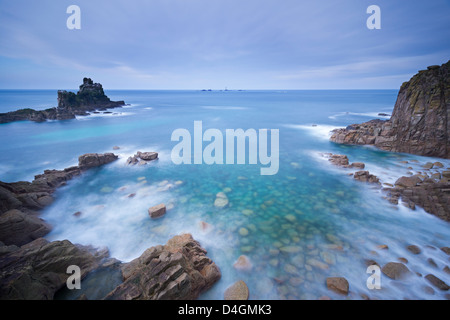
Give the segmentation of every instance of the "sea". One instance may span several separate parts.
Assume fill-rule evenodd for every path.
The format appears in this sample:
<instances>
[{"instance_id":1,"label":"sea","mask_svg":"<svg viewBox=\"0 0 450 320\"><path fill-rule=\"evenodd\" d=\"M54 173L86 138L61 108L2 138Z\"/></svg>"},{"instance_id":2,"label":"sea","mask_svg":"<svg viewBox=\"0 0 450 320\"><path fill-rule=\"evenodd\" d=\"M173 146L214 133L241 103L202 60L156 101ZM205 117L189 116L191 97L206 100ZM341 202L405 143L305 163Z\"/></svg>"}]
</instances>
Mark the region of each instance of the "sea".
<instances>
[{"instance_id":1,"label":"sea","mask_svg":"<svg viewBox=\"0 0 450 320\"><path fill-rule=\"evenodd\" d=\"M338 145L329 141L331 130L377 118L388 119L396 100L398 90L314 90L310 91L190 90L104 90L111 100L125 100L126 106L69 120L38 122L22 121L0 125L0 180L6 182L29 181L47 169L61 169L76 165L81 154L113 152L119 156L118 161L87 172L55 191L55 201L41 212L41 217L54 227L46 237L50 241L67 239L73 243L109 249L111 256L123 262L138 258L148 247L164 244L175 235L188 232L207 250L207 254L220 268L222 277L211 289L201 295L200 299L223 299L225 290L239 279L247 283L251 300L268 299L447 299L446 292L433 287L424 277L431 273L450 285L450 275L443 269L450 265L449 258L440 248L450 246L450 225L419 208L412 210L401 204L392 205L378 187L355 180L350 174L356 170L335 167L324 157L324 153L346 154L351 162L364 162L368 171L379 177L382 183L392 184L401 176L422 172L424 163L439 161L448 169L450 160L381 151L369 146ZM271 149L279 159L278 171L271 175L261 175L262 162L250 163L249 158L242 164L173 163L172 151L179 142L172 139L174 130L183 129L191 134L193 147L195 121L202 121L202 130L215 129L224 134L230 129L279 130L279 150ZM0 113L25 108L43 109L56 106L57 90L0 90ZM121 281L115 270L90 275L81 283L82 289L59 295L63 299L75 299L83 292L91 299L100 299ZM391 279L377 269L368 269L369 261L374 261L382 268L386 263L402 261L411 272L402 280ZM127 166L125 161L139 151L158 151L159 159L145 165ZM349 283L349 295L340 295L328 289L326 283L327 277L345 277ZM161 219L150 219L148 208L164 202L169 210ZM234 267L240 256L246 256L248 264L244 270ZM215 205L218 193L229 201L223 208ZM406 249L410 244L421 248L421 254L414 254ZM202 149L211 142L203 141Z\"/></svg>"}]
</instances>

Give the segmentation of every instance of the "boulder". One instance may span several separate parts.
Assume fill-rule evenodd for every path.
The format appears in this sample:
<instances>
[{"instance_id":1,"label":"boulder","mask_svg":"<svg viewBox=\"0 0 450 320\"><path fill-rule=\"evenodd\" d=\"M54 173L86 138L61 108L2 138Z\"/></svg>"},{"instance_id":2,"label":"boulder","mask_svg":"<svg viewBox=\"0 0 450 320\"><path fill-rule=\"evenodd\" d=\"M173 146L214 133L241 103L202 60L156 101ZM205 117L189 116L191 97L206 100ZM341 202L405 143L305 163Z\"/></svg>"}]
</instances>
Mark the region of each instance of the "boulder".
<instances>
[{"instance_id":1,"label":"boulder","mask_svg":"<svg viewBox=\"0 0 450 320\"><path fill-rule=\"evenodd\" d=\"M158 157L158 153L156 152L142 152L138 151L137 154L137 156L143 160L147 161L151 161L157 159Z\"/></svg>"},{"instance_id":2,"label":"boulder","mask_svg":"<svg viewBox=\"0 0 450 320\"><path fill-rule=\"evenodd\" d=\"M358 171L356 172L355 172L353 177L357 180L363 182L373 183L376 184L380 184L379 178L374 175L370 174L370 172L368 171Z\"/></svg>"},{"instance_id":3,"label":"boulder","mask_svg":"<svg viewBox=\"0 0 450 320\"><path fill-rule=\"evenodd\" d=\"M418 246L414 245L409 245L408 247L407 245L407 250L414 254L419 254L421 253L421 249Z\"/></svg>"},{"instance_id":4,"label":"boulder","mask_svg":"<svg viewBox=\"0 0 450 320\"><path fill-rule=\"evenodd\" d=\"M326 280L326 284L328 289L338 294L344 295L348 295L349 289L349 284L347 280L345 278L341 277L328 277Z\"/></svg>"},{"instance_id":5,"label":"boulder","mask_svg":"<svg viewBox=\"0 0 450 320\"><path fill-rule=\"evenodd\" d=\"M398 262L390 262L388 263L382 267L381 271L387 276L392 279L396 280L401 279L410 274L410 270L403 264Z\"/></svg>"},{"instance_id":6,"label":"boulder","mask_svg":"<svg viewBox=\"0 0 450 320\"><path fill-rule=\"evenodd\" d=\"M415 186L422 181L419 176L412 176L410 177L402 176L395 182L395 186L406 187L406 188Z\"/></svg>"},{"instance_id":7,"label":"boulder","mask_svg":"<svg viewBox=\"0 0 450 320\"><path fill-rule=\"evenodd\" d=\"M166 208L165 204L159 204L148 209L149 216L152 218L158 218L163 216L166 212Z\"/></svg>"},{"instance_id":8,"label":"boulder","mask_svg":"<svg viewBox=\"0 0 450 320\"><path fill-rule=\"evenodd\" d=\"M249 291L248 287L244 281L240 280L239 280L225 290L224 295L224 300L248 300L249 296Z\"/></svg>"},{"instance_id":9,"label":"boulder","mask_svg":"<svg viewBox=\"0 0 450 320\"><path fill-rule=\"evenodd\" d=\"M432 274L429 274L425 276L425 280L426 278L432 285L440 290L444 291L448 291L450 288L446 283Z\"/></svg>"},{"instance_id":10,"label":"boulder","mask_svg":"<svg viewBox=\"0 0 450 320\"><path fill-rule=\"evenodd\" d=\"M186 234L176 236L169 240L166 245L152 247L146 250L141 256L122 266L122 273L124 282L106 296L105 300L192 300L197 298L203 292L207 290L211 287L220 279L221 275L220 270L216 264L206 256L206 250L202 248L198 242L194 240L190 234Z\"/></svg>"}]
</instances>

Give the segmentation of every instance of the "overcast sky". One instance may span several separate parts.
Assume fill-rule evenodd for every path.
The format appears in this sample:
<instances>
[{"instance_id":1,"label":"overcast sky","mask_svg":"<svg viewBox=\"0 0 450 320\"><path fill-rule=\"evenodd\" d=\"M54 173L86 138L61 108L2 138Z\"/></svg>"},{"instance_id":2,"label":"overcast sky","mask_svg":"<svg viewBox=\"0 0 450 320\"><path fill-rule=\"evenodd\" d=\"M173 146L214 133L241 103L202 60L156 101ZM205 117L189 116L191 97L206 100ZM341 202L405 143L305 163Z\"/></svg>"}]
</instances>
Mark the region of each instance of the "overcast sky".
<instances>
[{"instance_id":1,"label":"overcast sky","mask_svg":"<svg viewBox=\"0 0 450 320\"><path fill-rule=\"evenodd\" d=\"M419 70L433 64L441 64L450 60L450 0L344 0L340 1L330 0L311 1L293 0L99 0L92 1L78 0L0 0L0 88L72 89L78 87L83 77L90 77L108 89L255 89L396 89ZM77 4L81 10L81 30L69 30L66 25L68 5ZM369 30L366 26L368 5L378 5L381 9L381 30Z\"/></svg>"}]
</instances>

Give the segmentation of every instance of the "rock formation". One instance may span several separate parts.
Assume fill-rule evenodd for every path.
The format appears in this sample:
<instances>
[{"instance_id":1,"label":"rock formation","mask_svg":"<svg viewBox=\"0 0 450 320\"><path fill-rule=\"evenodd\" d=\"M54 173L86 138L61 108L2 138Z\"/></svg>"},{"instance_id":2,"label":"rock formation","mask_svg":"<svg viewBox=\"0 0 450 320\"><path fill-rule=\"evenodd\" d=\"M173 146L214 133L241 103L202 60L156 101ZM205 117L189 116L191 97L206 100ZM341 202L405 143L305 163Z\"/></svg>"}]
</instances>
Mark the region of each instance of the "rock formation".
<instances>
[{"instance_id":1,"label":"rock formation","mask_svg":"<svg viewBox=\"0 0 450 320\"><path fill-rule=\"evenodd\" d=\"M79 157L79 165L61 170L45 170L43 174L36 175L32 182L27 182L23 181L11 183L0 182L0 241L7 245L12 245L21 246L29 242L45 235L51 230L50 226L37 216L38 212L53 201L52 193L58 188L74 177L79 175L84 171L91 168L109 163L119 158L110 152L105 154L87 154Z\"/></svg>"},{"instance_id":2,"label":"rock formation","mask_svg":"<svg viewBox=\"0 0 450 320\"><path fill-rule=\"evenodd\" d=\"M52 193L69 180L89 169L115 161L118 157L110 152L105 154L87 154L80 156L78 165L62 170L46 170L31 182L0 183L0 300L42 300L53 299L56 292L64 287L69 276L67 268L72 265L79 266L82 280L91 271L119 262L113 258L109 258L108 249L100 249L74 244L67 240L50 242L42 238L52 229L38 216L38 211L53 202ZM206 251L189 233L171 238L166 245L153 247L147 250L137 259L120 265L124 281L109 294L106 299L195 299L220 279L221 273L217 265L206 256ZM143 154L144 159L153 155Z\"/></svg>"},{"instance_id":3,"label":"rock formation","mask_svg":"<svg viewBox=\"0 0 450 320\"><path fill-rule=\"evenodd\" d=\"M77 115L88 115L88 113L97 110L105 110L111 108L116 108L125 105L125 101L111 101L105 94L101 84L95 83L89 78L84 78L83 83L79 88L77 94L63 90L59 90L57 94L58 106L55 108L50 108L38 111L33 109L28 108L6 113L0 113L0 123L29 120L29 121L42 122L48 120L62 120L73 119Z\"/></svg>"},{"instance_id":4,"label":"rock formation","mask_svg":"<svg viewBox=\"0 0 450 320\"><path fill-rule=\"evenodd\" d=\"M374 120L364 123L351 125L344 129L334 130L330 140L336 143L366 145L373 145L383 150L395 152L402 152L426 156L431 156L445 158L450 158L450 146L449 142L450 132L450 61L440 66L431 66L426 70L420 71L407 82L403 83L399 91L397 99L392 116L389 120Z\"/></svg>"},{"instance_id":5,"label":"rock formation","mask_svg":"<svg viewBox=\"0 0 450 320\"><path fill-rule=\"evenodd\" d=\"M220 279L221 273L216 264L206 256L206 250L202 248L198 242L194 240L190 234L183 234L172 238L163 246L159 245L148 249L138 258L122 266L122 271L124 282L111 292L105 299L110 300L189 300L196 299L203 292L211 287L214 283Z\"/></svg>"},{"instance_id":6,"label":"rock formation","mask_svg":"<svg viewBox=\"0 0 450 320\"><path fill-rule=\"evenodd\" d=\"M99 267L101 261L109 255L108 250L98 250L85 246L75 245L66 240L49 242L42 237L20 247L14 246L5 247L0 245L0 255L0 299L5 300L48 300L53 299L55 292L65 286L68 277L67 270L68 266L75 265L79 267L82 279L91 271Z\"/></svg>"}]
</instances>

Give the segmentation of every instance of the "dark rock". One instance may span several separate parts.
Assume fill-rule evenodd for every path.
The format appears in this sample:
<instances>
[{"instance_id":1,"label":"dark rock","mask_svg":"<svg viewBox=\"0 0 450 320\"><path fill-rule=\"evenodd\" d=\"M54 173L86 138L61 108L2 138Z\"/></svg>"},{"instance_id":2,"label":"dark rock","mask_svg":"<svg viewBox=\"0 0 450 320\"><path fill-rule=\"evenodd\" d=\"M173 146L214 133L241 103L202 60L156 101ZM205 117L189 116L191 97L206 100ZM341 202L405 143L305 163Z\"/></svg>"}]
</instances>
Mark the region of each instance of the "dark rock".
<instances>
[{"instance_id":1,"label":"dark rock","mask_svg":"<svg viewBox=\"0 0 450 320\"><path fill-rule=\"evenodd\" d=\"M80 267L81 275L82 279L92 270L98 267L101 259L105 258L105 252L95 254L91 248L74 245L66 240L49 242L43 238L39 238L11 252L0 257L0 292L1 299L10 300L45 300L52 299L56 291L60 289L65 285L68 278L67 269L70 265L76 265Z\"/></svg>"},{"instance_id":2,"label":"dark rock","mask_svg":"<svg viewBox=\"0 0 450 320\"><path fill-rule=\"evenodd\" d=\"M156 152L142 152L138 151L136 154L131 157L127 158L126 165L134 165L138 164L140 165L144 165L151 161L158 159L158 153Z\"/></svg>"},{"instance_id":3,"label":"dark rock","mask_svg":"<svg viewBox=\"0 0 450 320\"><path fill-rule=\"evenodd\" d=\"M381 270L386 276L387 276L392 279L396 280L401 279L410 274L410 271L404 264L396 262L390 262L383 266Z\"/></svg>"},{"instance_id":4,"label":"dark rock","mask_svg":"<svg viewBox=\"0 0 450 320\"><path fill-rule=\"evenodd\" d=\"M354 179L359 180L357 181L372 183L376 184L380 184L379 179L379 178L374 175L370 174L369 171L358 171L354 173Z\"/></svg>"},{"instance_id":5,"label":"dark rock","mask_svg":"<svg viewBox=\"0 0 450 320\"><path fill-rule=\"evenodd\" d=\"M79 164L78 166L83 170L89 169L95 167L101 166L112 162L118 159L118 158L119 157L112 153L99 154L95 153L89 153L91 154L86 154L79 157Z\"/></svg>"},{"instance_id":6,"label":"dark rock","mask_svg":"<svg viewBox=\"0 0 450 320\"><path fill-rule=\"evenodd\" d=\"M0 240L7 245L12 245L21 246L45 235L51 230L51 227L41 219L33 215L25 213L16 209L12 209L0 215Z\"/></svg>"},{"instance_id":7,"label":"dark rock","mask_svg":"<svg viewBox=\"0 0 450 320\"><path fill-rule=\"evenodd\" d=\"M326 280L326 284L328 289L336 293L344 295L347 295L349 291L349 284L347 280L345 278L341 277L328 277Z\"/></svg>"},{"instance_id":8,"label":"dark rock","mask_svg":"<svg viewBox=\"0 0 450 320\"><path fill-rule=\"evenodd\" d=\"M444 247L440 248L442 251L448 255L450 255L450 247Z\"/></svg>"},{"instance_id":9,"label":"dark rock","mask_svg":"<svg viewBox=\"0 0 450 320\"><path fill-rule=\"evenodd\" d=\"M432 285L440 290L445 291L449 290L450 288L446 283L432 274L429 274L425 276L425 280L426 278Z\"/></svg>"},{"instance_id":10,"label":"dark rock","mask_svg":"<svg viewBox=\"0 0 450 320\"><path fill-rule=\"evenodd\" d=\"M391 119L385 121L377 119L361 124L350 125L345 129L334 130L330 140L337 143L352 144L370 144L387 151L411 153L419 155L446 158L450 158L450 127L447 123L447 114L449 109L450 93L450 61L440 66L420 72L402 85L400 89Z\"/></svg>"},{"instance_id":11,"label":"dark rock","mask_svg":"<svg viewBox=\"0 0 450 320\"><path fill-rule=\"evenodd\" d=\"M408 247L407 245L407 250L414 254L419 254L421 253L421 249L418 246L414 245L409 245Z\"/></svg>"},{"instance_id":12,"label":"dark rock","mask_svg":"<svg viewBox=\"0 0 450 320\"><path fill-rule=\"evenodd\" d=\"M26 120L38 122L43 122L47 120L63 120L74 119L76 115L80 115L84 116L98 109L104 110L110 108L116 108L125 105L125 101L112 101L105 95L101 84L95 83L89 78L84 78L79 90L77 94L63 90L59 90L57 93L58 106L55 108L49 108L45 110L41 110L37 111L33 109L28 108L6 113L0 113L0 123L5 123L17 121L22 121Z\"/></svg>"},{"instance_id":13,"label":"dark rock","mask_svg":"<svg viewBox=\"0 0 450 320\"><path fill-rule=\"evenodd\" d=\"M148 249L138 258L126 264L122 268L124 282L107 295L105 299L110 300L193 300L219 280L221 276L220 270L213 261L206 256L206 250L202 248L198 242L194 240L190 234L184 234L172 238L163 246L156 246Z\"/></svg>"}]
</instances>

